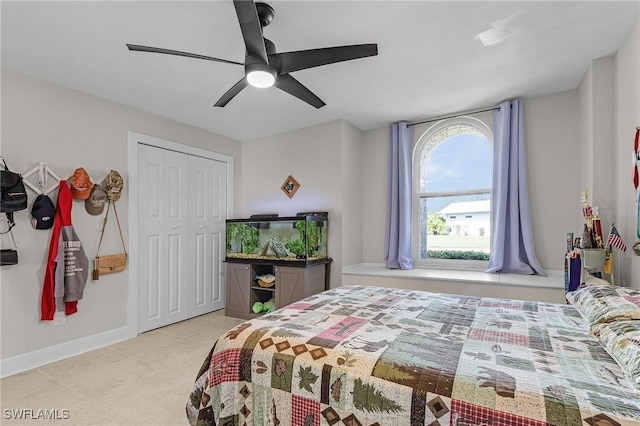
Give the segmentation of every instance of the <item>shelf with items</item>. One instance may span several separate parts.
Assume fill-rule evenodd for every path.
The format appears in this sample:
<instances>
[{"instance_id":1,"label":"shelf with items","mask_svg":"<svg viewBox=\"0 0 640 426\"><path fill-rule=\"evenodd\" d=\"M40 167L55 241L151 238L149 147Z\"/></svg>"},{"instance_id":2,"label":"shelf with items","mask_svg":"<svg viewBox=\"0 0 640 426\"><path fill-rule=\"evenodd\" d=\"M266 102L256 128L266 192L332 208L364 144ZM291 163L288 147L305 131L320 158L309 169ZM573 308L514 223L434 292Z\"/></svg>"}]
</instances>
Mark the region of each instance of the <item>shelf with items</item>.
<instances>
[{"instance_id":1,"label":"shelf with items","mask_svg":"<svg viewBox=\"0 0 640 426\"><path fill-rule=\"evenodd\" d=\"M258 289L252 288L251 301L251 313L258 315L261 315L269 312L275 310L275 291L271 291L263 289Z\"/></svg>"},{"instance_id":2,"label":"shelf with items","mask_svg":"<svg viewBox=\"0 0 640 426\"><path fill-rule=\"evenodd\" d=\"M254 275L253 281L251 285L251 312L254 314L262 314L275 310L276 278L274 274L275 270L275 265L271 264L264 264L256 263L251 265L251 270Z\"/></svg>"},{"instance_id":3,"label":"shelf with items","mask_svg":"<svg viewBox=\"0 0 640 426\"><path fill-rule=\"evenodd\" d=\"M252 273L254 274L254 286L266 289L271 289L275 287L276 283L276 278L274 274L275 270L275 265L270 264L253 263L251 266Z\"/></svg>"},{"instance_id":4,"label":"shelf with items","mask_svg":"<svg viewBox=\"0 0 640 426\"><path fill-rule=\"evenodd\" d=\"M275 287L270 288L266 288L258 286L259 285L252 285L251 288L255 290L264 291L273 293L276 291Z\"/></svg>"}]
</instances>

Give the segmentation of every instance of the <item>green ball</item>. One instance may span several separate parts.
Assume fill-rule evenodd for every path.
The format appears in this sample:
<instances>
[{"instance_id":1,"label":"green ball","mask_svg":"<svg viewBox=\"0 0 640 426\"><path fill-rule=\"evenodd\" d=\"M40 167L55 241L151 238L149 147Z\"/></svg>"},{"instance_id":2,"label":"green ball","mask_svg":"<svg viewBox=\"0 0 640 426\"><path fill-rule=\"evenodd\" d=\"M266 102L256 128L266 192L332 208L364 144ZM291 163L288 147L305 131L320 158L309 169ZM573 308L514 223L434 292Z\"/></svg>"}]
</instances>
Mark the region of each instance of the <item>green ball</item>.
<instances>
[{"instance_id":1,"label":"green ball","mask_svg":"<svg viewBox=\"0 0 640 426\"><path fill-rule=\"evenodd\" d=\"M255 302L252 307L252 311L255 313L261 313L263 309L263 305L262 303L258 301L259 302Z\"/></svg>"}]
</instances>

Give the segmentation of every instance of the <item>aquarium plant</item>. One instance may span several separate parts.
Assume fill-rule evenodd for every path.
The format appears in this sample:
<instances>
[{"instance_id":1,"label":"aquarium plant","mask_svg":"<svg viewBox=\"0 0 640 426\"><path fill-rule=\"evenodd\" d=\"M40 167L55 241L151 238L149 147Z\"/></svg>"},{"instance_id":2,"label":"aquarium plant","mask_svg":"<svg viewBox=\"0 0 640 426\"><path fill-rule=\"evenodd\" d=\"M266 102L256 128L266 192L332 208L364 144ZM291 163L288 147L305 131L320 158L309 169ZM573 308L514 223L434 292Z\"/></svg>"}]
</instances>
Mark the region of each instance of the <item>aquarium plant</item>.
<instances>
[{"instance_id":1,"label":"aquarium plant","mask_svg":"<svg viewBox=\"0 0 640 426\"><path fill-rule=\"evenodd\" d=\"M231 243L236 236L240 237L241 249L241 253L252 254L257 250L259 243L258 231L255 227L242 223L236 223L234 224L228 224L226 229L227 247L229 250L231 247Z\"/></svg>"},{"instance_id":2,"label":"aquarium plant","mask_svg":"<svg viewBox=\"0 0 640 426\"><path fill-rule=\"evenodd\" d=\"M239 235L240 231L240 224L227 224L226 229L226 242L227 250L231 250L233 240Z\"/></svg>"},{"instance_id":3,"label":"aquarium plant","mask_svg":"<svg viewBox=\"0 0 640 426\"><path fill-rule=\"evenodd\" d=\"M304 242L306 239L308 246L308 250L307 255L310 256L319 249L319 241L320 237L319 228L317 222L313 221L301 221L303 220L295 222L295 228L298 230L300 237L299 239L302 246L302 250L304 253Z\"/></svg>"},{"instance_id":4,"label":"aquarium plant","mask_svg":"<svg viewBox=\"0 0 640 426\"><path fill-rule=\"evenodd\" d=\"M242 247L242 251L247 254L251 254L255 253L259 245L259 239L258 230L254 227L246 224L242 224L240 232L240 236Z\"/></svg>"},{"instance_id":5,"label":"aquarium plant","mask_svg":"<svg viewBox=\"0 0 640 426\"><path fill-rule=\"evenodd\" d=\"M300 238L297 239L292 241L287 242L285 245L286 249L290 252L296 255L296 257L304 257L305 248L304 241Z\"/></svg>"}]
</instances>

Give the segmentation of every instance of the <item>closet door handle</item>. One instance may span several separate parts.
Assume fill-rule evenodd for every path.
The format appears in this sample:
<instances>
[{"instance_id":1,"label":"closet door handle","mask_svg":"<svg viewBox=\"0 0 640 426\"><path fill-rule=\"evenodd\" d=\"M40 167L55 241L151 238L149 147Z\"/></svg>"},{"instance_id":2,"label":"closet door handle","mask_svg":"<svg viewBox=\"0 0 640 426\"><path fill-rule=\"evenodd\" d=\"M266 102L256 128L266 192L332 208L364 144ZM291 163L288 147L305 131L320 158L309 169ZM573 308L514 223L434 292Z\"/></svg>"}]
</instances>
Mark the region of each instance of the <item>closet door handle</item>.
<instances>
[{"instance_id":1,"label":"closet door handle","mask_svg":"<svg viewBox=\"0 0 640 426\"><path fill-rule=\"evenodd\" d=\"M172 228L173 229L177 229L177 225L173 225Z\"/></svg>"}]
</instances>

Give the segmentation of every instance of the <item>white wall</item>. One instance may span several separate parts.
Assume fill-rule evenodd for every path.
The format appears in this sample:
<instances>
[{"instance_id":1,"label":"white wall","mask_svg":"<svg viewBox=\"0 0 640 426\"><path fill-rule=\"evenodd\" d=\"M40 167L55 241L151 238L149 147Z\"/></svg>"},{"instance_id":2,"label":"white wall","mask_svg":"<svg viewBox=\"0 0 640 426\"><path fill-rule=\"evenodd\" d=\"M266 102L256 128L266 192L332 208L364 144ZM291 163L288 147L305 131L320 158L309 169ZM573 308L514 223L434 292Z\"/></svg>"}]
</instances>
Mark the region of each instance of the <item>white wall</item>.
<instances>
[{"instance_id":1,"label":"white wall","mask_svg":"<svg viewBox=\"0 0 640 426\"><path fill-rule=\"evenodd\" d=\"M612 189L615 183L615 174L611 172L614 164L614 151L612 142L614 138L614 57L598 58L592 62L586 72L577 90L579 119L578 134L578 156L580 192L586 189L589 196L588 201L593 207L598 207L604 239L606 239L612 222L615 209L615 193ZM580 209L576 209L576 214L580 223L585 223Z\"/></svg>"},{"instance_id":2,"label":"white wall","mask_svg":"<svg viewBox=\"0 0 640 426\"><path fill-rule=\"evenodd\" d=\"M578 118L577 94L575 90L524 100L524 116L529 187L536 254L542 266L549 270L563 270L566 244L566 232L578 233L582 228L575 211L580 209L580 189L578 185Z\"/></svg>"},{"instance_id":3,"label":"white wall","mask_svg":"<svg viewBox=\"0 0 640 426\"><path fill-rule=\"evenodd\" d=\"M632 245L639 240L636 234L636 222L637 208L632 181L631 155L633 151L633 140L636 126L640 126L640 22L631 31L628 37L614 56L592 60L577 90L578 96L579 126L578 130L579 188L589 190L592 205L599 207L605 240L613 221L629 249L625 253L614 249L614 283L640 288L640 259L633 255ZM584 222L579 212L580 224Z\"/></svg>"},{"instance_id":4,"label":"white wall","mask_svg":"<svg viewBox=\"0 0 640 426\"><path fill-rule=\"evenodd\" d=\"M333 260L331 267L331 283L339 283L342 266L343 230L343 154L344 124L341 120L272 136L245 141L241 144L242 170L240 179L243 183L240 195L240 209L236 215L237 219L247 217L253 214L276 213L282 216L292 216L299 212L318 211L327 211L329 220L328 254ZM291 200L280 188L288 175L292 175L300 183L300 188ZM358 143L357 137L354 143Z\"/></svg>"},{"instance_id":5,"label":"white wall","mask_svg":"<svg viewBox=\"0 0 640 426\"><path fill-rule=\"evenodd\" d=\"M363 255L363 261L367 263L384 263L384 252L386 221L386 213L388 186L388 161L390 128L381 128L364 132L363 137L363 172L363 212L367 213L362 217Z\"/></svg>"},{"instance_id":6,"label":"white wall","mask_svg":"<svg viewBox=\"0 0 640 426\"><path fill-rule=\"evenodd\" d=\"M330 275L330 286L340 285L342 266L363 261L363 217L369 213L363 213L363 169L369 167L362 161L363 145L362 132L351 124L341 120L324 124L273 136L242 142L242 169L241 180L243 184L241 195L239 218L262 213L277 213L281 216L290 216L303 211L329 211L329 223L328 255L333 259ZM301 185L291 200L281 191L280 187L288 175L292 175Z\"/></svg>"},{"instance_id":7,"label":"white wall","mask_svg":"<svg viewBox=\"0 0 640 426\"><path fill-rule=\"evenodd\" d=\"M368 166L362 161L363 145L363 133L348 122L342 121L343 138L342 149L342 215L343 219L342 226L342 257L341 261L343 265L357 264L363 262L363 231L362 226L363 218L368 212L363 212L363 169ZM340 274L340 269L335 272Z\"/></svg>"},{"instance_id":8,"label":"white wall","mask_svg":"<svg viewBox=\"0 0 640 426\"><path fill-rule=\"evenodd\" d=\"M593 97L593 71L590 65L584 75L580 84L577 89L578 103L578 139L580 148L576 153L577 161L585 166L578 167L578 181L583 187L581 191L586 189L589 193L589 201L592 202L593 190L593 136L592 127L590 124L593 117L592 109ZM584 222L581 209L576 209L575 213L578 223ZM581 232L581 230L573 230L577 231Z\"/></svg>"},{"instance_id":9,"label":"white wall","mask_svg":"<svg viewBox=\"0 0 640 426\"><path fill-rule=\"evenodd\" d=\"M22 172L31 168L39 162L46 162L52 170L61 175L70 175L76 167L83 166L94 179L99 179L112 169L118 170L125 180L125 189L117 207L126 242L130 233L128 229L127 153L127 131L133 131L239 158L240 142L168 120L2 68L1 83L2 106L1 121L2 155L13 169ZM30 224L29 209L16 214L17 225L14 232L19 249L19 265L0 268L1 340L1 357L4 368L8 359L88 338L99 345L100 338L94 336L114 335L114 330L122 330L127 324L128 273L121 273L101 277L99 281L88 282L83 298L78 305L78 313L68 317L65 325L55 326L47 322L40 322L40 301L45 262L49 244L50 230L33 230ZM95 256L102 217L87 215L82 201L74 201L72 214L74 226L90 259ZM116 232L112 229L105 237L101 252L114 253L120 250ZM241 167L237 160L235 170L236 189L240 188L239 175ZM35 198L35 194L30 192L30 204ZM57 191L52 194L55 203Z\"/></svg>"},{"instance_id":10,"label":"white wall","mask_svg":"<svg viewBox=\"0 0 640 426\"><path fill-rule=\"evenodd\" d=\"M614 164L614 151L613 147L614 135L615 98L614 83L614 58L610 56L605 58L600 58L593 61L591 67L593 71L593 103L591 120L586 121L591 124L593 143L591 149L593 161L591 167L593 176L591 201L594 206L598 206L603 230L603 238L607 238L611 223L614 222L615 202L615 193L612 189L615 184L615 175L612 171Z\"/></svg>"},{"instance_id":11,"label":"white wall","mask_svg":"<svg viewBox=\"0 0 640 426\"><path fill-rule=\"evenodd\" d=\"M535 231L535 247L538 258L545 269L562 269L566 233L574 230L578 224L575 212L579 198L577 191L577 103L575 91L571 91L524 100L525 130L528 171L533 223ZM363 171L363 211L368 212L363 218L363 251L364 263L382 263L384 254L386 189L388 128L364 132L363 159L366 165ZM414 142L418 139L433 123L414 126ZM493 120L491 112L475 115L493 129Z\"/></svg>"},{"instance_id":12,"label":"white wall","mask_svg":"<svg viewBox=\"0 0 640 426\"><path fill-rule=\"evenodd\" d=\"M626 254L616 253L615 262L617 276L616 280L623 284L640 289L640 257L634 256L631 249L636 240L636 213L637 209L634 192L631 183L631 163L630 159L633 148L633 141L636 128L640 123L640 21L632 30L626 40L615 55L615 80L614 84L615 98L615 114L614 131L615 135L612 148L615 154L614 166L612 172L616 180L615 188L616 204L615 221L623 231L623 237L629 249Z\"/></svg>"}]
</instances>

